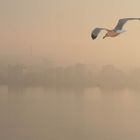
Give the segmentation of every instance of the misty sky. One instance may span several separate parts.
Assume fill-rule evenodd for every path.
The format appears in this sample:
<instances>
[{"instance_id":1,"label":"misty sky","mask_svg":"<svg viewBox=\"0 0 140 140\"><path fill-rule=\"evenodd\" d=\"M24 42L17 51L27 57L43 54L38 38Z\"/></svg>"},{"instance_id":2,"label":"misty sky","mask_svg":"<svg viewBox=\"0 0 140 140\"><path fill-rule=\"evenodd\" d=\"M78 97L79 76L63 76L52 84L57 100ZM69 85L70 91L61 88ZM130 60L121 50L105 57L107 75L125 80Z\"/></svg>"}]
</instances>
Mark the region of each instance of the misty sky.
<instances>
[{"instance_id":1,"label":"misty sky","mask_svg":"<svg viewBox=\"0 0 140 140\"><path fill-rule=\"evenodd\" d=\"M1 32L0 37L1 38L0 45L0 54L2 59L11 59L14 57L30 62L36 61L43 58L49 58L58 63L59 64L68 64L80 62L85 63L92 63L96 65L113 64L119 66L140 66L140 41L139 37L140 31L140 21L131 21L126 24L124 29L128 30L127 32L115 38L107 38L104 40L101 39L105 32L102 32L97 40L93 41L90 37L91 32L96 26L103 27L107 27L111 29L115 26L119 18L130 17L140 17L140 7L139 9L140 1L138 0L94 0L27 0L0 0L0 15L1 21L0 28Z\"/></svg>"}]
</instances>

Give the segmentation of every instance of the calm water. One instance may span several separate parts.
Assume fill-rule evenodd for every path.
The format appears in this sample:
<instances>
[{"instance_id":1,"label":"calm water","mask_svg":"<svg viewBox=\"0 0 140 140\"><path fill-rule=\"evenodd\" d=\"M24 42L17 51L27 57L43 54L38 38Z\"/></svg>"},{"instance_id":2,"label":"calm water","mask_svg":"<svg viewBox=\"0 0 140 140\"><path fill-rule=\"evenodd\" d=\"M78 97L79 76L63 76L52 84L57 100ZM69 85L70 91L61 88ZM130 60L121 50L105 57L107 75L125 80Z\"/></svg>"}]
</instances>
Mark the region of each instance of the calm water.
<instances>
[{"instance_id":1,"label":"calm water","mask_svg":"<svg viewBox=\"0 0 140 140\"><path fill-rule=\"evenodd\" d=\"M127 90L117 91L103 91L97 88L93 89L89 89L81 90L83 89L71 90L48 90L44 88L35 88L17 89L13 88L1 87L0 90L0 139L3 140L139 140L140 138L140 92L136 92Z\"/></svg>"}]
</instances>

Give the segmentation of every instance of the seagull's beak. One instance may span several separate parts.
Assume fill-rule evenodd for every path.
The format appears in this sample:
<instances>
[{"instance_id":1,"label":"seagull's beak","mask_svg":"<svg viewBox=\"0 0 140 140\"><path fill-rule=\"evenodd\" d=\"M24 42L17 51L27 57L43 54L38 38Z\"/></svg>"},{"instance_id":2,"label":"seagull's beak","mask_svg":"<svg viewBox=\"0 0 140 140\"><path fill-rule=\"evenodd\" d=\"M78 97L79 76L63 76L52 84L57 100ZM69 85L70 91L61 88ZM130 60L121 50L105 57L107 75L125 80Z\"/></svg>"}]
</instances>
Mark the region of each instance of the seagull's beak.
<instances>
[{"instance_id":1,"label":"seagull's beak","mask_svg":"<svg viewBox=\"0 0 140 140\"><path fill-rule=\"evenodd\" d=\"M103 35L103 39L104 39L109 36L107 35L106 33L104 37Z\"/></svg>"},{"instance_id":2,"label":"seagull's beak","mask_svg":"<svg viewBox=\"0 0 140 140\"><path fill-rule=\"evenodd\" d=\"M103 39L107 38L106 37L106 36L107 35L103 36Z\"/></svg>"}]
</instances>

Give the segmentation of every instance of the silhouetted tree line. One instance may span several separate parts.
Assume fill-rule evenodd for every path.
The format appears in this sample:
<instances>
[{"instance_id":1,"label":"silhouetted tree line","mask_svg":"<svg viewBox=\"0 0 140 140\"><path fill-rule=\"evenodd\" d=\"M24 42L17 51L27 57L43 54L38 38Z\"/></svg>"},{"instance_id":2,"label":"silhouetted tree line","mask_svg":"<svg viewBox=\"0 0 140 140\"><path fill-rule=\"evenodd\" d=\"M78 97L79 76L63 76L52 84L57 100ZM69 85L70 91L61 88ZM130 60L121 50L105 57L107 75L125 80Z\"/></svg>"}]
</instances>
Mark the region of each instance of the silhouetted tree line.
<instances>
[{"instance_id":1,"label":"silhouetted tree line","mask_svg":"<svg viewBox=\"0 0 140 140\"><path fill-rule=\"evenodd\" d=\"M0 69L0 84L7 85L12 85L33 86L39 86L60 87L91 87L112 88L119 88L119 89L127 87L130 88L140 88L140 68L134 69L134 70L127 73L125 71L125 73L119 69L112 65L106 65L97 71L91 70L84 64L78 63L73 65L65 67L59 66L60 67L49 66L45 66L45 64L41 66L26 66L19 64L15 65L1 66Z\"/></svg>"}]
</instances>

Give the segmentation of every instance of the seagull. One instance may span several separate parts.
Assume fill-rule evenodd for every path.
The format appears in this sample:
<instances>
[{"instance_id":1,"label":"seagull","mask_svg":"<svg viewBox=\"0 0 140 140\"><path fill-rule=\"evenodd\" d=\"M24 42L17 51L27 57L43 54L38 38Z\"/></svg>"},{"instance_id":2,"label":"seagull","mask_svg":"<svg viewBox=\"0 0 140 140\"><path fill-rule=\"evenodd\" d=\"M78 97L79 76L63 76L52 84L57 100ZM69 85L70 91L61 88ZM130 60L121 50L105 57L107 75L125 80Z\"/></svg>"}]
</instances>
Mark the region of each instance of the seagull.
<instances>
[{"instance_id":1,"label":"seagull","mask_svg":"<svg viewBox=\"0 0 140 140\"><path fill-rule=\"evenodd\" d=\"M107 32L103 38L103 39L107 37L115 37L124 32L126 32L126 30L123 30L123 27L126 22L130 20L140 20L140 18L122 18L124 19L119 19L119 20L115 28L112 30L105 28L100 28L98 27L93 30L91 34L91 36L93 40L97 38L98 34L103 30L107 31Z\"/></svg>"}]
</instances>

